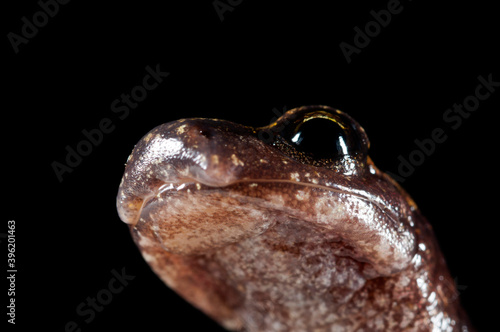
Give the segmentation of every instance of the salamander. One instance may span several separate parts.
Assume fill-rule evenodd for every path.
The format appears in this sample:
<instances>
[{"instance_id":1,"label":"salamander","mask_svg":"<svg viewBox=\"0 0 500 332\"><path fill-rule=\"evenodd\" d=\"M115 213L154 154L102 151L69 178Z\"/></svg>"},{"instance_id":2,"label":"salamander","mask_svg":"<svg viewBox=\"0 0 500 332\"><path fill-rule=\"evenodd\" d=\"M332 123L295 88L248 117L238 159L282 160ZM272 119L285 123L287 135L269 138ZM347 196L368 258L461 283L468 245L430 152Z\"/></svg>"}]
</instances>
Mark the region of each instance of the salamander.
<instances>
[{"instance_id":1,"label":"salamander","mask_svg":"<svg viewBox=\"0 0 500 332\"><path fill-rule=\"evenodd\" d=\"M138 142L127 161L117 197L118 216L129 226L133 238L144 259L163 282L194 306L229 330L238 331L473 331L459 300L456 289L431 227L410 196L389 176L378 169L368 155L369 140L363 128L348 114L327 106L307 106L290 110L269 126L254 128L223 120L198 118L183 119L160 125L149 132Z\"/></svg>"}]
</instances>

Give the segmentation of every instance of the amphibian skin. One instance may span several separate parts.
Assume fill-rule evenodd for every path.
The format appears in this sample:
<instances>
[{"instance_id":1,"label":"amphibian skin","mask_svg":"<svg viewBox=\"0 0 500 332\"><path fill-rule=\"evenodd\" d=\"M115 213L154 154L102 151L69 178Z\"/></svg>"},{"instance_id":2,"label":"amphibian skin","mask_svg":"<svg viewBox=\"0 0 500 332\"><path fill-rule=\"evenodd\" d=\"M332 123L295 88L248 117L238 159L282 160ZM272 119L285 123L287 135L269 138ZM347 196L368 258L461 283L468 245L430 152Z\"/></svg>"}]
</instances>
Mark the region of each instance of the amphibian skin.
<instances>
[{"instance_id":1,"label":"amphibian skin","mask_svg":"<svg viewBox=\"0 0 500 332\"><path fill-rule=\"evenodd\" d=\"M310 106L290 110L268 127L253 128L221 120L196 118L179 120L158 126L140 140L128 160L117 198L118 215L130 228L134 240L148 264L165 283L188 301L229 330L253 331L473 331L460 305L455 287L430 226L408 194L387 175L377 169L368 156L369 141L362 127L345 113L325 106Z\"/></svg>"}]
</instances>

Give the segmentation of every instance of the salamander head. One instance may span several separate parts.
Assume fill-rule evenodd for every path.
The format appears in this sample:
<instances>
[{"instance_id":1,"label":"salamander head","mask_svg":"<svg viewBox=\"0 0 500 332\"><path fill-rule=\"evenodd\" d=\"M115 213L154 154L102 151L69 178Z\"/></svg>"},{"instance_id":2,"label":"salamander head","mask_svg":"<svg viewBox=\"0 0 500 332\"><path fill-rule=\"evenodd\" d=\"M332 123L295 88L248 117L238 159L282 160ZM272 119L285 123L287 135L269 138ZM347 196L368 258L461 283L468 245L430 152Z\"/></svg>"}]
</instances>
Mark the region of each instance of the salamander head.
<instances>
[{"instance_id":1,"label":"salamander head","mask_svg":"<svg viewBox=\"0 0 500 332\"><path fill-rule=\"evenodd\" d=\"M378 170L368 156L369 141L362 127L345 113L325 106L311 106L290 110L269 126L253 128L221 120L196 118L179 120L158 126L140 140L128 160L117 198L117 207L121 219L130 226L133 236L145 259L164 282L193 304L228 328L240 329L245 325L248 331L276 330L293 331L363 326L371 331L375 320L357 317L367 310L382 314L393 309L395 317L381 329L395 331L407 325L402 313L417 311L411 325L428 324L431 314L423 309L432 298L428 291L437 285L435 278L450 280L428 223L422 218L410 197L388 176ZM439 292L440 313L453 289ZM400 297L398 309L389 306L396 293ZM351 309L339 309L348 302ZM440 320L452 319L441 314Z\"/></svg>"}]
</instances>

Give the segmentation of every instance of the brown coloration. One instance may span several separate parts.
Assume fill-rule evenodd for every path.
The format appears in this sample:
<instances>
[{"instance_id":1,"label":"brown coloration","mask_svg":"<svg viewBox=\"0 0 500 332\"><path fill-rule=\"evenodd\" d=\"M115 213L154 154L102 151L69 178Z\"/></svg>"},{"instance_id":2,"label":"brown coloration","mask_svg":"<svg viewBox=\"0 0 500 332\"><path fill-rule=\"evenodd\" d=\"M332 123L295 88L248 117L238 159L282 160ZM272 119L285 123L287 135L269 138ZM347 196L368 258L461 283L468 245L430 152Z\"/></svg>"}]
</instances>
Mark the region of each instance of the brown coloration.
<instances>
[{"instance_id":1,"label":"brown coloration","mask_svg":"<svg viewBox=\"0 0 500 332\"><path fill-rule=\"evenodd\" d=\"M208 119L184 119L159 126L146 135L137 145L129 158L117 198L117 207L121 219L129 224L134 240L148 263L160 278L188 301L230 330L255 331L472 331L457 299L456 291L430 226L411 199L391 178L378 170L367 156L369 142L362 128L344 113L324 106L311 106L292 110L269 126L255 129L220 120ZM293 142L294 128L312 118L323 118L338 125L344 136L336 144L341 154L319 159Z\"/></svg>"}]
</instances>

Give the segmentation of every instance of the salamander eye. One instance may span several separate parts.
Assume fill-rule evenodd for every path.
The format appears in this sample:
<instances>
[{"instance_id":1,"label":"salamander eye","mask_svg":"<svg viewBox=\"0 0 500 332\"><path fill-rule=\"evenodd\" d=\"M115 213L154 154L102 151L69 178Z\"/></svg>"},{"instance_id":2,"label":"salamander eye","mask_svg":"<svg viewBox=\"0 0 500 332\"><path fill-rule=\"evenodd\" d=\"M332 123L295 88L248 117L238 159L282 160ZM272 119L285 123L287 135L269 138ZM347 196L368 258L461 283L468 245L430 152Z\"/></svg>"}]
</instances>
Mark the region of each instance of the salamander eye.
<instances>
[{"instance_id":1,"label":"salamander eye","mask_svg":"<svg viewBox=\"0 0 500 332\"><path fill-rule=\"evenodd\" d=\"M339 112L321 110L307 113L288 124L280 134L283 138L299 152L303 153L316 160L328 159L330 160L339 159L345 156L354 156L367 151L366 142L363 135L357 130L356 125L353 120L343 113Z\"/></svg>"}]
</instances>

